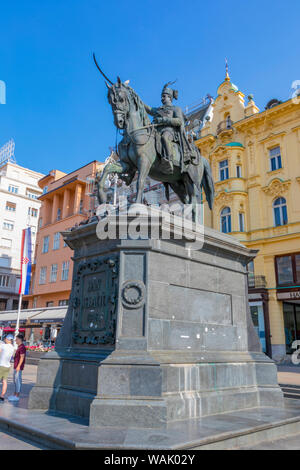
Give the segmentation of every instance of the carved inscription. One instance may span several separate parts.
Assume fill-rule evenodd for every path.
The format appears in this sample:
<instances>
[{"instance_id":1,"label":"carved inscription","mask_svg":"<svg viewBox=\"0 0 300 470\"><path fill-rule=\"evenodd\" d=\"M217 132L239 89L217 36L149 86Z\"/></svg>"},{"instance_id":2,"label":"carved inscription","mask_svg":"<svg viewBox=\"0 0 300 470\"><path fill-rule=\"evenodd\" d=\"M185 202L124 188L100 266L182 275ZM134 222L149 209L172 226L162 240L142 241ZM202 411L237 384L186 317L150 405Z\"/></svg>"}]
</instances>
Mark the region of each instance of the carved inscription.
<instances>
[{"instance_id":1,"label":"carved inscription","mask_svg":"<svg viewBox=\"0 0 300 470\"><path fill-rule=\"evenodd\" d=\"M74 279L74 284L73 288L74 292L73 303L74 312L73 321L73 342L76 344L87 344L91 345L104 344L113 344L115 341L116 317L117 295L117 280L118 274L117 263L117 259L108 258L106 259L99 258L85 263L78 264L77 275Z\"/></svg>"}]
</instances>

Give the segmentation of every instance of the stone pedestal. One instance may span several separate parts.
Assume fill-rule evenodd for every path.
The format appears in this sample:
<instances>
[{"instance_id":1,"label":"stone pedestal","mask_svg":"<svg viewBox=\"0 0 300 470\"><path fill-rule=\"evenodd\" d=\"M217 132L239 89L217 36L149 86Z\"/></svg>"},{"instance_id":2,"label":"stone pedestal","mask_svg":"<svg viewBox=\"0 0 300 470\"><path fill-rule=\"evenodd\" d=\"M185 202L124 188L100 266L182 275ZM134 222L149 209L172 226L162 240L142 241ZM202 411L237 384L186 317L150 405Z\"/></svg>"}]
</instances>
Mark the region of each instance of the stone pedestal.
<instances>
[{"instance_id":1,"label":"stone pedestal","mask_svg":"<svg viewBox=\"0 0 300 470\"><path fill-rule=\"evenodd\" d=\"M234 238L210 229L193 225L185 230L184 237L180 237L182 220L174 216L170 222L168 216L157 210L150 224L146 216L139 218L140 232L144 239L132 239L137 220L125 214L116 220L112 215L100 222L98 233L109 223L109 230L116 229L116 239L99 240L96 233L97 223L92 223L63 234L65 240L74 251L74 265L72 291L67 315L56 345L56 351L45 355L40 361L37 383L31 392L29 404L30 408L51 409L89 418L90 426L160 427L171 422L260 406L283 406L283 395L277 383L277 367L261 350L259 341L253 327L247 301L247 264L257 253L246 248ZM189 241L196 236L196 242Z\"/></svg>"}]
</instances>

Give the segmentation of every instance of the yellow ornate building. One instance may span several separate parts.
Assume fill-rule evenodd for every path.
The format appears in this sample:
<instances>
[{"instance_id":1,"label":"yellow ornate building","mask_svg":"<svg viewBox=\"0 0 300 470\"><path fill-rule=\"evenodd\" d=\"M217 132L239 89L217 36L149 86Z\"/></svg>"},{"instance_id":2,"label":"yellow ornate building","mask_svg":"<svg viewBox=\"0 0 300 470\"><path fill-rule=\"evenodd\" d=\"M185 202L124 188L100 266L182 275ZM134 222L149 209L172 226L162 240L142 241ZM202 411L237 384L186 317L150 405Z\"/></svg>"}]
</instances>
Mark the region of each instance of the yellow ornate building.
<instances>
[{"instance_id":1,"label":"yellow ornate building","mask_svg":"<svg viewBox=\"0 0 300 470\"><path fill-rule=\"evenodd\" d=\"M215 183L216 197L213 211L205 210L205 224L219 230L232 234L248 247L259 251L254 263L249 266L249 297L251 312L265 352L277 360L281 360L292 351L293 340L300 339L300 98L283 102L271 100L263 111L259 110L250 94L246 104L244 95L231 81L227 71L226 76L217 91L217 96L211 106L213 111L207 116L195 142L204 157L209 159L212 169Z\"/></svg>"}]
</instances>

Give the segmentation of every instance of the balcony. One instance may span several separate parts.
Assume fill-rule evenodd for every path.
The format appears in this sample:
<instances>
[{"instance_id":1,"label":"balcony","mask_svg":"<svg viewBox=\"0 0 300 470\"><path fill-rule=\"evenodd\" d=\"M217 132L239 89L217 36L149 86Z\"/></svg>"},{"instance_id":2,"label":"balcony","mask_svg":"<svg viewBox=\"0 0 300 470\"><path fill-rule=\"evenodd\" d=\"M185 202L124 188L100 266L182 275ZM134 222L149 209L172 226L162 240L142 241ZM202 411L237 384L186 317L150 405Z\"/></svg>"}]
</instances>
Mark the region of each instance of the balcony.
<instances>
[{"instance_id":1,"label":"balcony","mask_svg":"<svg viewBox=\"0 0 300 470\"><path fill-rule=\"evenodd\" d=\"M248 287L251 288L266 288L266 284L267 285L265 276L261 275L256 275L248 274Z\"/></svg>"},{"instance_id":2,"label":"balcony","mask_svg":"<svg viewBox=\"0 0 300 470\"><path fill-rule=\"evenodd\" d=\"M230 119L227 119L220 122L217 127L216 134L225 136L226 135L230 136L233 133L232 122Z\"/></svg>"}]
</instances>

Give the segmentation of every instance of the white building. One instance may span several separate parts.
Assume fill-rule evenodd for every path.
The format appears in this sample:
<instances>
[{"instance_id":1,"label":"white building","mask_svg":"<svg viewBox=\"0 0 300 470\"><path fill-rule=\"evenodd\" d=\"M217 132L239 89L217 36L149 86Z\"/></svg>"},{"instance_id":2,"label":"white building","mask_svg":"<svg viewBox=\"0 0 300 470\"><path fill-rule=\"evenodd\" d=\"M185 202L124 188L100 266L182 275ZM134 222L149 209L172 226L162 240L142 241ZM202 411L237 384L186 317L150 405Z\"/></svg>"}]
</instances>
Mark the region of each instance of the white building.
<instances>
[{"instance_id":1,"label":"white building","mask_svg":"<svg viewBox=\"0 0 300 470\"><path fill-rule=\"evenodd\" d=\"M44 175L8 161L0 167L0 310L9 310L18 308L18 291L20 279L20 260L22 229L26 228L30 226L32 230L32 254L34 254L35 242L39 216L39 210L41 203L37 198L43 193L37 183Z\"/></svg>"}]
</instances>

